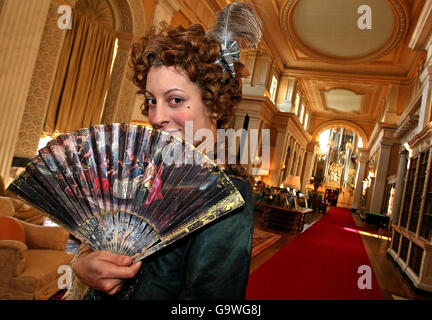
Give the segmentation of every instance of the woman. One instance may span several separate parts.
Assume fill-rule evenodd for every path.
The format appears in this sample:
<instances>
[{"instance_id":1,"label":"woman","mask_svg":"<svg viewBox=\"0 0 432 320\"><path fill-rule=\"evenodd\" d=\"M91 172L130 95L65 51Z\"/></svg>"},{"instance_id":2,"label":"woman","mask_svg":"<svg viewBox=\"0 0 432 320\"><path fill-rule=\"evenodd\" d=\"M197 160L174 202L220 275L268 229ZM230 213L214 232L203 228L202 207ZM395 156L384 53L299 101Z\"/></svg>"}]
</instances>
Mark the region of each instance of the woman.
<instances>
[{"instance_id":1,"label":"woman","mask_svg":"<svg viewBox=\"0 0 432 320\"><path fill-rule=\"evenodd\" d=\"M244 299L249 272L253 227L253 200L247 178L236 166L226 166L226 171L244 198L246 204L238 209L144 260L131 265L131 258L103 251L95 252L83 247L73 265L73 269L78 279L75 285L87 286L120 298L145 299ZM204 129L210 130L215 138L217 128L226 127L233 114L233 106L241 100L242 77L246 75L245 67L238 61L238 39L223 37L226 41L222 44L215 29L217 24L208 35L200 25L194 25L187 29L182 27L172 28L164 25L159 32L152 30L132 47L133 80L145 98L143 113L147 115L151 126L185 138L187 121L193 124L193 131ZM261 36L259 22L251 9L245 5L235 3L227 7L219 14L218 21L233 27L240 21L240 29L251 29L241 18L253 19L258 31L257 40ZM193 141L197 145L202 141ZM126 279L131 279L124 285Z\"/></svg>"}]
</instances>

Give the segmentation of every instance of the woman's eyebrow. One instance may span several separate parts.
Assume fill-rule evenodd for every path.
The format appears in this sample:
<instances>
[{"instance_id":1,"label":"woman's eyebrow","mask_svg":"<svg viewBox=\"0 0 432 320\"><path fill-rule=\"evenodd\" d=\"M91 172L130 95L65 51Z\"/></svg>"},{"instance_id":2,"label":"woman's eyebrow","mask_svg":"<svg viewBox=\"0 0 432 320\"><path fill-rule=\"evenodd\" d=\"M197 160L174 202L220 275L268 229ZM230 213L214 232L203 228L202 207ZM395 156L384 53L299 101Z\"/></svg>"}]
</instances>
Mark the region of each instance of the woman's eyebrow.
<instances>
[{"instance_id":1,"label":"woman's eyebrow","mask_svg":"<svg viewBox=\"0 0 432 320\"><path fill-rule=\"evenodd\" d=\"M177 88L173 88L168 90L163 94L166 95L174 91L179 91L184 92L186 91ZM146 89L144 93L146 95L154 96L150 91Z\"/></svg>"},{"instance_id":2,"label":"woman's eyebrow","mask_svg":"<svg viewBox=\"0 0 432 320\"><path fill-rule=\"evenodd\" d=\"M173 88L168 90L165 92L165 95L171 92L175 91L179 91L184 92L183 90L177 88Z\"/></svg>"}]
</instances>

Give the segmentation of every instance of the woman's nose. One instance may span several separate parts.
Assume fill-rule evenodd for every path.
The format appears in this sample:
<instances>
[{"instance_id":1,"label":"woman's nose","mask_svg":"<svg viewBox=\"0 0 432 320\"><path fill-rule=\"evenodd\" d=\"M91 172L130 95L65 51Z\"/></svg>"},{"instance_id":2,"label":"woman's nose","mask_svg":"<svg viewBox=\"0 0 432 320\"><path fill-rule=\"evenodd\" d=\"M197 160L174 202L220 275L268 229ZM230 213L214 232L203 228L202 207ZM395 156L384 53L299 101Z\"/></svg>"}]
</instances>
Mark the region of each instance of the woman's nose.
<instances>
[{"instance_id":1,"label":"woman's nose","mask_svg":"<svg viewBox=\"0 0 432 320\"><path fill-rule=\"evenodd\" d=\"M158 103L155 107L151 115L151 117L149 117L149 121L151 122L152 126L158 129L160 129L167 125L170 121L169 113L167 109L162 103Z\"/></svg>"}]
</instances>

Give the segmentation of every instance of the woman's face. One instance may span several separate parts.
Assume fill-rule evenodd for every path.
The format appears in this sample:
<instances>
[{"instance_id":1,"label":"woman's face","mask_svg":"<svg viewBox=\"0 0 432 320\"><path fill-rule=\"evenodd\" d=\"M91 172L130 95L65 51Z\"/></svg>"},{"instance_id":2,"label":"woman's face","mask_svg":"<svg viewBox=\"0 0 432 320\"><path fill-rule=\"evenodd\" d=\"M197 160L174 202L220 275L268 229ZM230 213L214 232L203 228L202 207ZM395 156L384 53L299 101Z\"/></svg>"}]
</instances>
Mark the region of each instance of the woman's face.
<instances>
[{"instance_id":1,"label":"woman's face","mask_svg":"<svg viewBox=\"0 0 432 320\"><path fill-rule=\"evenodd\" d=\"M187 74L173 66L165 66L152 66L147 76L146 89L145 95L148 106L148 119L152 126L185 139L185 125L186 121L193 121L193 133L200 129L210 129L216 137L216 120L211 120L207 108L202 101L201 93L199 88L195 83L191 82Z\"/></svg>"}]
</instances>

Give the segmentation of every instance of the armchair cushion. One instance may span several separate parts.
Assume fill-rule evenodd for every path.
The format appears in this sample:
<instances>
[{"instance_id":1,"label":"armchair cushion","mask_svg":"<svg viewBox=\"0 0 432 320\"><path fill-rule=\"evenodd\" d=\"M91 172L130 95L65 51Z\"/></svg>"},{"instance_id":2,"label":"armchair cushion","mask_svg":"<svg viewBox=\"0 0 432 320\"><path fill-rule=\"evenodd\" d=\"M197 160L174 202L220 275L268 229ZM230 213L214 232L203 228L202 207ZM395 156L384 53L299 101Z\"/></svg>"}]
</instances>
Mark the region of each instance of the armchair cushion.
<instances>
[{"instance_id":1,"label":"armchair cushion","mask_svg":"<svg viewBox=\"0 0 432 320\"><path fill-rule=\"evenodd\" d=\"M15 214L14 212L14 217L29 223L41 225L44 221L46 219L46 215L42 212L30 206L22 201L18 199L10 198L14 206Z\"/></svg>"},{"instance_id":2,"label":"armchair cushion","mask_svg":"<svg viewBox=\"0 0 432 320\"><path fill-rule=\"evenodd\" d=\"M29 249L41 249L58 250L65 251L69 235L69 232L60 227L44 226L35 225L33 224L18 220L22 226L25 232L26 238L26 243Z\"/></svg>"},{"instance_id":3,"label":"armchair cushion","mask_svg":"<svg viewBox=\"0 0 432 320\"><path fill-rule=\"evenodd\" d=\"M17 220L11 217L0 217L0 240L14 240L19 241L26 244L26 240L24 228L21 225Z\"/></svg>"},{"instance_id":4,"label":"armchair cushion","mask_svg":"<svg viewBox=\"0 0 432 320\"><path fill-rule=\"evenodd\" d=\"M12 216L18 219L31 223L41 225L45 221L46 215L40 211L28 205L22 201L18 199L13 198L4 196L0 196L0 216Z\"/></svg>"}]
</instances>

